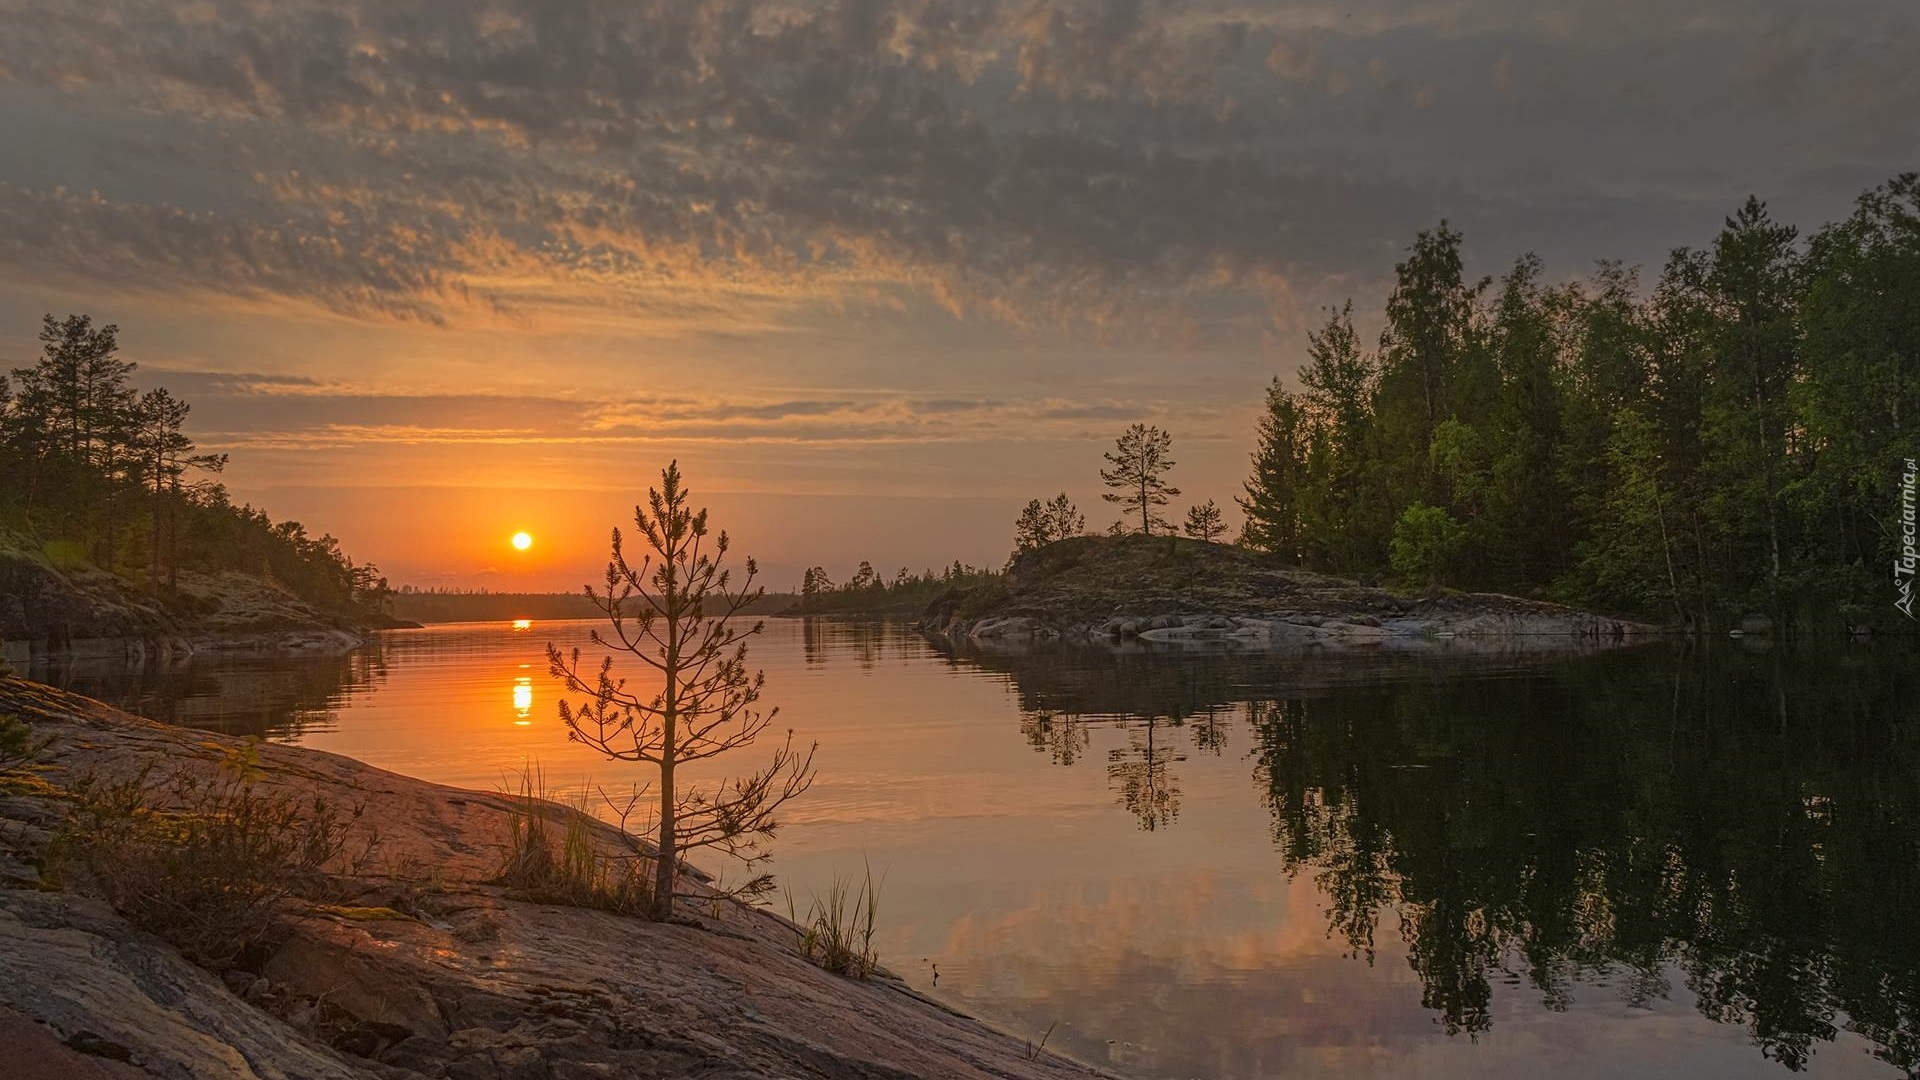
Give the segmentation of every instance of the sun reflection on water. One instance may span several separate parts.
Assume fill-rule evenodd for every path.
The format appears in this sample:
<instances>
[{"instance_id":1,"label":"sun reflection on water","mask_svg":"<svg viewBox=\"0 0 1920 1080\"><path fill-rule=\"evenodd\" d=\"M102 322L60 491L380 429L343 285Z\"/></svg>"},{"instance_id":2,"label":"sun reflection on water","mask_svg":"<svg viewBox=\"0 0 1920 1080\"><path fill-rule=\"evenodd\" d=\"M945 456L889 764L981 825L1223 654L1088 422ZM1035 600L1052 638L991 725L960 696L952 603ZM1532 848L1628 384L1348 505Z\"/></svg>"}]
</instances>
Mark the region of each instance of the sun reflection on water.
<instances>
[{"instance_id":1,"label":"sun reflection on water","mask_svg":"<svg viewBox=\"0 0 1920 1080\"><path fill-rule=\"evenodd\" d=\"M516 717L515 723L520 726L531 726L530 714L533 702L533 692L531 676L516 677L512 692L512 699Z\"/></svg>"}]
</instances>

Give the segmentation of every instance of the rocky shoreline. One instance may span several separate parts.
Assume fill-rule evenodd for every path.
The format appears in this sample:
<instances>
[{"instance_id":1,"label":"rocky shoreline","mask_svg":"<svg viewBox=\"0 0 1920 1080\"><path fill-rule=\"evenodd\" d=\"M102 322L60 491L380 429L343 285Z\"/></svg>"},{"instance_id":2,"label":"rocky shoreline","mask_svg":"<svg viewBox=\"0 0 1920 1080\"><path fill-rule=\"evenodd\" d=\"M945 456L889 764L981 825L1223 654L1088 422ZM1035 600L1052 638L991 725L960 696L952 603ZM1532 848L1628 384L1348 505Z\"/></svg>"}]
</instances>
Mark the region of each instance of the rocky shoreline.
<instances>
[{"instance_id":1,"label":"rocky shoreline","mask_svg":"<svg viewBox=\"0 0 1920 1080\"><path fill-rule=\"evenodd\" d=\"M1285 611L1254 615L1217 613L1138 615L1117 614L1099 622L1062 623L1043 616L1027 615L923 621L919 629L942 638L975 642L1069 640L1089 642L1220 643L1272 648L1408 648L1497 643L1504 648L1531 640L1541 645L1585 643L1602 646L1643 640L1657 631L1643 625L1579 613L1508 614L1476 613L1458 615L1413 609L1383 617L1368 613L1340 615Z\"/></svg>"},{"instance_id":2,"label":"rocky shoreline","mask_svg":"<svg viewBox=\"0 0 1920 1080\"><path fill-rule=\"evenodd\" d=\"M70 808L65 788L87 773L125 777L151 765L214 774L243 741L154 723L21 679L0 679L0 714L22 718L52 743L31 773L0 774L0 1076L264 1080L566 1080L651 1076L774 1078L1068 1080L1106 1075L1026 1044L922 996L889 974L861 982L828 973L803 957L794 925L764 910L717 899L673 923L651 923L594 910L517 899L497 883L513 804L506 795L453 789L389 773L336 755L272 744L257 747L258 786L364 810L355 827L369 854L342 878L343 895L330 904L288 900L283 933L270 950L216 976L128 922L82 882L43 875L48 848ZM623 844L620 834L592 822L599 843Z\"/></svg>"},{"instance_id":3,"label":"rocky shoreline","mask_svg":"<svg viewBox=\"0 0 1920 1080\"><path fill-rule=\"evenodd\" d=\"M204 651L269 652L296 650L344 651L365 643L365 628L319 610L265 580L236 572L212 574L181 571L176 594L162 601L133 587L125 579L88 566L60 569L38 555L0 548L0 659L22 670L50 659L122 659L134 664L170 663Z\"/></svg>"},{"instance_id":4,"label":"rocky shoreline","mask_svg":"<svg viewBox=\"0 0 1920 1080\"><path fill-rule=\"evenodd\" d=\"M1105 643L1218 643L1281 649L1428 648L1613 646L1665 634L1661 627L1521 597L1436 590L1410 594L1281 565L1264 556L1233 547L1170 537L1075 537L1023 555L1010 567L1007 586L995 593L956 592L934 602L916 625L923 633L950 641L1009 643L1060 640Z\"/></svg>"}]
</instances>

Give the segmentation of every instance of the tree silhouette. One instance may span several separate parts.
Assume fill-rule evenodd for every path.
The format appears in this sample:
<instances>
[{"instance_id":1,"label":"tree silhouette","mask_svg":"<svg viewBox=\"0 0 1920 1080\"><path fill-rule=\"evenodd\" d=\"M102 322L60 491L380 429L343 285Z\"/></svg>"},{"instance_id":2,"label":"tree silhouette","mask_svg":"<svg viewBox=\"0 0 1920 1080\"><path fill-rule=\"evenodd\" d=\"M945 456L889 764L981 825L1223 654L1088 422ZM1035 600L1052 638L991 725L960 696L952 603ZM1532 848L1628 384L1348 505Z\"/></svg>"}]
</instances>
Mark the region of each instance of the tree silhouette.
<instances>
[{"instance_id":1,"label":"tree silhouette","mask_svg":"<svg viewBox=\"0 0 1920 1080\"><path fill-rule=\"evenodd\" d=\"M141 475L152 497L152 564L156 572L162 563L163 535L167 538L169 587L177 587L178 557L178 531L173 512L179 501L183 477L190 468L219 473L229 460L226 454L195 454L196 444L181 430L191 407L171 395L164 387L143 393L133 411L131 444Z\"/></svg>"},{"instance_id":2,"label":"tree silhouette","mask_svg":"<svg viewBox=\"0 0 1920 1080\"><path fill-rule=\"evenodd\" d=\"M1226 529L1220 509L1210 498L1206 503L1193 506L1189 510L1183 530L1187 536L1210 543L1226 533Z\"/></svg>"},{"instance_id":3,"label":"tree silhouette","mask_svg":"<svg viewBox=\"0 0 1920 1080\"><path fill-rule=\"evenodd\" d=\"M754 742L779 713L757 709L765 674L746 668L747 639L764 629L759 620L743 630L735 619L765 592L752 586L758 567L748 558L739 590L730 589L732 571L723 566L730 542L724 531L711 541L706 509L692 510L675 461L663 471L660 489L649 489L647 506L635 506L634 524L649 550L636 567L626 556L622 533L615 527L603 592L587 585L586 594L611 621L612 637L593 631L593 644L633 654L658 675L658 689L651 693L628 690L628 679L615 677L610 654L593 670L583 670L580 650L547 646L550 671L570 692L589 695L577 704L562 700L558 711L571 737L615 759L649 763L658 769L659 790L653 916L671 916L678 866L692 850L712 847L754 868L768 856L763 845L777 830L777 808L811 786L815 745L796 751L791 732L763 771L707 788L677 785L680 765L712 758ZM753 897L771 888L771 876L755 873L733 892Z\"/></svg>"},{"instance_id":4,"label":"tree silhouette","mask_svg":"<svg viewBox=\"0 0 1920 1080\"><path fill-rule=\"evenodd\" d=\"M1015 554L1025 552L1083 533L1085 529L1085 517L1063 491L1053 499L1045 503L1038 499L1030 500L1016 521Z\"/></svg>"},{"instance_id":5,"label":"tree silhouette","mask_svg":"<svg viewBox=\"0 0 1920 1080\"><path fill-rule=\"evenodd\" d=\"M129 380L136 366L120 357L117 327L77 314L42 319L39 360L0 379L0 517L41 545L115 574L142 567L145 586L175 585L182 569L260 573L317 608L358 619L380 618L387 594L386 584L372 565L352 563L331 536L311 537L298 522L275 522L257 508L233 505L225 489L211 478L188 482L191 471L219 472L226 455L199 453L184 428L189 406L162 387L137 395Z\"/></svg>"},{"instance_id":6,"label":"tree silhouette","mask_svg":"<svg viewBox=\"0 0 1920 1080\"><path fill-rule=\"evenodd\" d=\"M1105 501L1126 507L1125 516L1116 525L1116 531L1123 531L1126 518L1138 515L1141 533L1151 535L1157 526L1164 534L1172 531L1172 525L1157 514L1156 509L1168 504L1171 498L1181 494L1180 490L1165 483L1161 477L1176 464L1170 457L1171 435L1157 427L1136 423L1117 439L1115 449L1103 455L1112 467L1101 471L1102 482L1115 490L1102 494Z\"/></svg>"},{"instance_id":7,"label":"tree silhouette","mask_svg":"<svg viewBox=\"0 0 1920 1080\"><path fill-rule=\"evenodd\" d=\"M1300 398L1287 391L1276 378L1268 387L1266 412L1258 422L1256 451L1253 456L1253 473L1244 484L1244 494L1237 500L1246 517L1240 542L1255 549L1281 555L1293 563L1302 560L1303 506L1314 494L1309 473L1310 426Z\"/></svg>"}]
</instances>

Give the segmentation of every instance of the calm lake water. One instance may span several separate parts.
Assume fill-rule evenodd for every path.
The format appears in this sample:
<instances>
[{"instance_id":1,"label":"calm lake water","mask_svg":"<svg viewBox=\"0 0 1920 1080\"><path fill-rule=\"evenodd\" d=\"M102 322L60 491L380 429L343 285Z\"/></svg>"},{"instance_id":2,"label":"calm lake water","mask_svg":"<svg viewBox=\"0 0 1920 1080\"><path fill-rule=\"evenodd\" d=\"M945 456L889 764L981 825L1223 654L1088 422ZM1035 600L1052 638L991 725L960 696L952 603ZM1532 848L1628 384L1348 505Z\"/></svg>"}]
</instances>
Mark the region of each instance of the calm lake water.
<instances>
[{"instance_id":1,"label":"calm lake water","mask_svg":"<svg viewBox=\"0 0 1920 1080\"><path fill-rule=\"evenodd\" d=\"M884 876L882 960L924 991L1055 1049L1141 1077L1903 1077L1920 1067L1920 683L1912 653L1884 645L1807 659L1716 645L1712 656L1665 647L1559 660L1412 654L1345 661L1231 651L1046 650L1026 655L943 654L903 627L774 619L752 651L783 724L820 743L818 784L788 813L773 868L800 901L867 864ZM588 624L458 625L392 633L346 658L212 658L163 675L94 667L39 674L160 719L298 743L447 784L493 789L531 760L556 787L623 786L641 775L566 742L542 655L545 642L583 643ZM736 767L756 765L766 747L741 752Z\"/></svg>"}]
</instances>

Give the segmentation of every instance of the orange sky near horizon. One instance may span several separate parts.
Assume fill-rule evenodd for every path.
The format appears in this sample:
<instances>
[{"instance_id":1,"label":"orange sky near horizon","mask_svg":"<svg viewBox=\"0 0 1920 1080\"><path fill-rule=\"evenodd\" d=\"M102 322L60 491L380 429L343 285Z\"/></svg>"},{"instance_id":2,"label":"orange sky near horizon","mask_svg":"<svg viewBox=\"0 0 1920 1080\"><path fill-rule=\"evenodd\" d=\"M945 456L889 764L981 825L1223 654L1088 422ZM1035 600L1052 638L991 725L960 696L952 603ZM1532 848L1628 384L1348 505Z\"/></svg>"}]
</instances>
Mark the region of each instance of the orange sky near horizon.
<instances>
[{"instance_id":1,"label":"orange sky near horizon","mask_svg":"<svg viewBox=\"0 0 1920 1080\"><path fill-rule=\"evenodd\" d=\"M1100 529L1099 455L1133 421L1171 430L1182 499L1233 509L1269 379L1294 380L1323 309L1351 298L1362 337L1374 337L1397 258L1418 231L1446 219L1465 233L1469 275L1497 274L1530 250L1562 281L1609 257L1656 268L1675 244L1703 244L1750 192L1805 229L1845 215L1857 195L1914 164L1920 27L1902 0L1843 0L1814 20L1785 0L1703 0L1699 3L1357 0L986 0L960 5L908 0L500 0L423 8L364 0L14 0L0 50L0 340L0 366L30 363L40 316L81 311L121 326L125 356L194 407L188 427L205 449L230 452L233 495L341 539L349 554L413 585L570 590L598 576L607 533L672 458L776 589L795 585L804 567L999 565L1024 502L1066 490ZM524 554L504 542L522 527L542 541Z\"/></svg>"}]
</instances>

